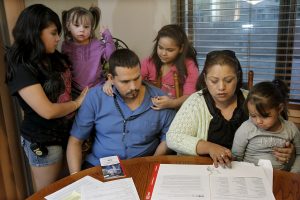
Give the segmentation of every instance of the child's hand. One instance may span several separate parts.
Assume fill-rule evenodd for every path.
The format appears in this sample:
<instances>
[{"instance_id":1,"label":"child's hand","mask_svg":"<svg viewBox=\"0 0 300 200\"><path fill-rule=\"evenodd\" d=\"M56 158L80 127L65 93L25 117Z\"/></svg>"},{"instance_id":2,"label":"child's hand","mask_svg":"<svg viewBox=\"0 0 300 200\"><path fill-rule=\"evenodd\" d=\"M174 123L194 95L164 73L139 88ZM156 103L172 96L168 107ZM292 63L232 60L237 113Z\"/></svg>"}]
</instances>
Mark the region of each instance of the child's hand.
<instances>
[{"instance_id":1,"label":"child's hand","mask_svg":"<svg viewBox=\"0 0 300 200\"><path fill-rule=\"evenodd\" d=\"M109 79L108 79L103 86L103 92L107 94L109 96L113 96L112 83L113 82Z\"/></svg>"},{"instance_id":2,"label":"child's hand","mask_svg":"<svg viewBox=\"0 0 300 200\"><path fill-rule=\"evenodd\" d=\"M89 89L88 87L85 87L83 91L81 93L76 99L77 100L73 100L76 102L77 106L77 108L80 107Z\"/></svg>"},{"instance_id":3,"label":"child's hand","mask_svg":"<svg viewBox=\"0 0 300 200\"><path fill-rule=\"evenodd\" d=\"M153 108L151 109L158 110L159 110L167 108L171 108L171 106L173 99L169 98L171 97L165 96L158 96L156 97L155 97L151 99L153 104L155 105L151 107Z\"/></svg>"},{"instance_id":4,"label":"child's hand","mask_svg":"<svg viewBox=\"0 0 300 200\"><path fill-rule=\"evenodd\" d=\"M103 32L104 32L109 28L107 26L103 26L100 28L100 32L99 32L102 37Z\"/></svg>"}]
</instances>

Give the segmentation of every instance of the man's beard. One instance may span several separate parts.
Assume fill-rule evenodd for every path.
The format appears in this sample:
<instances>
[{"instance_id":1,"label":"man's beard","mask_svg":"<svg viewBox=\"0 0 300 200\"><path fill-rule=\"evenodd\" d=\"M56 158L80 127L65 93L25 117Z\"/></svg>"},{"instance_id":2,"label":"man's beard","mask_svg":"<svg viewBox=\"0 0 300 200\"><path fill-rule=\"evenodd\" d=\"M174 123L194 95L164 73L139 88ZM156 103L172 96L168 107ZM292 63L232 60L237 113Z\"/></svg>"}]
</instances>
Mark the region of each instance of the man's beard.
<instances>
[{"instance_id":1,"label":"man's beard","mask_svg":"<svg viewBox=\"0 0 300 200\"><path fill-rule=\"evenodd\" d=\"M131 90L125 94L125 96L132 99L136 99L138 96L140 90L138 89L134 89L136 90Z\"/></svg>"}]
</instances>

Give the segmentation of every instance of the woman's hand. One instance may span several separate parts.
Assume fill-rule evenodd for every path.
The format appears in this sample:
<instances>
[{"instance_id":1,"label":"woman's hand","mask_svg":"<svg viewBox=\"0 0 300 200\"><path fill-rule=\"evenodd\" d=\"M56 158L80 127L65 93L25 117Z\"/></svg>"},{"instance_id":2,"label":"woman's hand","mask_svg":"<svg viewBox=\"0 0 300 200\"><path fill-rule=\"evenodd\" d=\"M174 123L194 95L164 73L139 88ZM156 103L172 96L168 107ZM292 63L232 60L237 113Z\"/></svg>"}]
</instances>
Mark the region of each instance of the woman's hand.
<instances>
[{"instance_id":1,"label":"woman's hand","mask_svg":"<svg viewBox=\"0 0 300 200\"><path fill-rule=\"evenodd\" d=\"M211 143L210 142L209 153L210 156L213 160L215 168L216 166L217 168L220 164L222 167L226 167L224 166L231 168L231 165L232 155L230 150L224 147L217 144Z\"/></svg>"},{"instance_id":2,"label":"woman's hand","mask_svg":"<svg viewBox=\"0 0 300 200\"><path fill-rule=\"evenodd\" d=\"M74 100L76 104L76 105L78 109L81 105L89 89L88 87L85 87L83 91L81 93L76 99L77 100Z\"/></svg>"},{"instance_id":3,"label":"woman's hand","mask_svg":"<svg viewBox=\"0 0 300 200\"><path fill-rule=\"evenodd\" d=\"M159 96L155 97L151 99L154 106L152 106L152 109L157 110L159 110L167 108L171 108L173 106L171 106L173 99L169 98L171 97L165 96Z\"/></svg>"},{"instance_id":4,"label":"woman's hand","mask_svg":"<svg viewBox=\"0 0 300 200\"><path fill-rule=\"evenodd\" d=\"M293 144L288 141L287 143L286 141L285 147L279 148L281 147L277 147L273 148L273 153L277 160L281 162L282 163L288 163L290 159L291 158L292 158L295 153L295 149Z\"/></svg>"},{"instance_id":5,"label":"woman's hand","mask_svg":"<svg viewBox=\"0 0 300 200\"><path fill-rule=\"evenodd\" d=\"M109 96L113 96L112 83L113 82L109 79L108 79L103 86L103 92L107 94Z\"/></svg>"}]
</instances>

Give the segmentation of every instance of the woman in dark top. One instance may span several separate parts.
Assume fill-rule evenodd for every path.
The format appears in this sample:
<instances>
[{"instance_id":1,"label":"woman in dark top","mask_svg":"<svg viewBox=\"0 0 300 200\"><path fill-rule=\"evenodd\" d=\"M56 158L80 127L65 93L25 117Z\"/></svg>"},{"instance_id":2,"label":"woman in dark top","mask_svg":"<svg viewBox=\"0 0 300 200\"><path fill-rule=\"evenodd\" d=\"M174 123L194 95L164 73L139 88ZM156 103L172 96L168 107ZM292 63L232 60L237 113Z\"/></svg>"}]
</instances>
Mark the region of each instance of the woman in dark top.
<instances>
[{"instance_id":1,"label":"woman in dark top","mask_svg":"<svg viewBox=\"0 0 300 200\"><path fill-rule=\"evenodd\" d=\"M58 43L60 39L61 26L58 15L50 9L40 4L36 4L26 8L20 15L13 30L14 42L12 46L8 48L5 57L7 67L6 76L6 82L10 90L11 94L17 98L24 112L24 118L21 126L22 144L30 165L35 192L40 189L57 180L62 169L64 156L64 148L67 144L70 126L72 122L73 113L81 104L87 91L87 89L73 102L70 95L71 89L71 75L68 61L56 49Z\"/></svg>"},{"instance_id":2,"label":"woman in dark top","mask_svg":"<svg viewBox=\"0 0 300 200\"><path fill-rule=\"evenodd\" d=\"M221 51L215 51L211 52L207 55L203 70L200 75L196 86L199 91L190 96L184 103L176 115L171 125L167 134L167 143L168 147L181 154L198 155L209 154L213 160L215 165L229 166L232 158L230 149L232 145L235 132L244 121L248 119L248 115L244 112L243 107L244 102L247 95L248 91L241 89L242 85L242 70L240 64L233 51L225 50ZM293 146L288 143L286 148L279 148L275 149L274 156L280 160L285 161L287 157L291 157L293 150Z\"/></svg>"}]
</instances>

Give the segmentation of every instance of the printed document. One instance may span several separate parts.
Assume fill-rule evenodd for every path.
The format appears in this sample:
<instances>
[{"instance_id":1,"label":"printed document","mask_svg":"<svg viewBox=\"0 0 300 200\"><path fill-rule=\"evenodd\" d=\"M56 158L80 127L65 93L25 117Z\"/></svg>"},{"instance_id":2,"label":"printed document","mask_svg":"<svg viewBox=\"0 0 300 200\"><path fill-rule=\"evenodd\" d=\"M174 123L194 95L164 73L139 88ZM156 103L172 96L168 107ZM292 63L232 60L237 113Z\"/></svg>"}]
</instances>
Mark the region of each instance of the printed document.
<instances>
[{"instance_id":1,"label":"printed document","mask_svg":"<svg viewBox=\"0 0 300 200\"><path fill-rule=\"evenodd\" d=\"M125 179L120 179L108 182L103 183L105 184L99 185L90 185L82 187L81 195L81 200L100 200L98 199L105 200L139 200L139 197L133 181L132 178L123 178Z\"/></svg>"},{"instance_id":2,"label":"printed document","mask_svg":"<svg viewBox=\"0 0 300 200\"><path fill-rule=\"evenodd\" d=\"M45 197L45 199L50 200L80 200L81 194L81 187L84 185L92 185L97 186L102 184L104 183L90 176L86 176L69 185Z\"/></svg>"},{"instance_id":3,"label":"printed document","mask_svg":"<svg viewBox=\"0 0 300 200\"><path fill-rule=\"evenodd\" d=\"M232 168L224 168L220 167L216 168L212 165L196 165L174 164L160 164L157 170L157 174L154 173L153 178L150 183L146 197L146 199L157 200L167 200L171 199L176 200L275 200L272 190L264 171L262 167L252 165L252 164L240 162L232 162Z\"/></svg>"}]
</instances>

